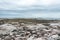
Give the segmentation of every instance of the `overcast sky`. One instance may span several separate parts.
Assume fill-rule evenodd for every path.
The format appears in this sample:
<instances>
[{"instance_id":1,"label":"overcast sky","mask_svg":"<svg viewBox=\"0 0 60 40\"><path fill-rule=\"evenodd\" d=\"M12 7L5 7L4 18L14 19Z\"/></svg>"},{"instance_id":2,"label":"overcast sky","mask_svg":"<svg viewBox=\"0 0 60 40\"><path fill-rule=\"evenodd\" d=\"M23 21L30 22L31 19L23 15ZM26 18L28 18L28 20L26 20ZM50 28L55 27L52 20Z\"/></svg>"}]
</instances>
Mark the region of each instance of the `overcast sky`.
<instances>
[{"instance_id":1,"label":"overcast sky","mask_svg":"<svg viewBox=\"0 0 60 40\"><path fill-rule=\"evenodd\" d=\"M19 18L17 17L22 18L32 18L39 17L48 18L46 17L51 18L60 18L60 0L0 0L0 18Z\"/></svg>"}]
</instances>

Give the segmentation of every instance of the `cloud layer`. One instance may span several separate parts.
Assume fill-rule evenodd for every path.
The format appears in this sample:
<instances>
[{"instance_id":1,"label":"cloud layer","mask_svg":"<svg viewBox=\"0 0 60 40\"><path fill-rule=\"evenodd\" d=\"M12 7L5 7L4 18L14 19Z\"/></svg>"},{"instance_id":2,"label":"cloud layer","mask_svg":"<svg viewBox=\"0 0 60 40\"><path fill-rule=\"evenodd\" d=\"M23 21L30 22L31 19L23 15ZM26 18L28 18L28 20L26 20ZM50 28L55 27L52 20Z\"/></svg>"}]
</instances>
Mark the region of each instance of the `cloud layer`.
<instances>
[{"instance_id":1,"label":"cloud layer","mask_svg":"<svg viewBox=\"0 0 60 40\"><path fill-rule=\"evenodd\" d=\"M54 7L56 5L60 5L60 0L0 0L0 9L9 9L7 10L11 9L9 10L15 9L13 10L18 9L16 10L26 8L34 7L34 5L38 5L40 8L42 5L43 9L45 7L51 7L49 6Z\"/></svg>"},{"instance_id":2,"label":"cloud layer","mask_svg":"<svg viewBox=\"0 0 60 40\"><path fill-rule=\"evenodd\" d=\"M60 18L60 0L0 0L0 17L4 17L2 18L6 17L4 18L9 17L27 17L25 18L30 17L47 17L56 18Z\"/></svg>"}]
</instances>

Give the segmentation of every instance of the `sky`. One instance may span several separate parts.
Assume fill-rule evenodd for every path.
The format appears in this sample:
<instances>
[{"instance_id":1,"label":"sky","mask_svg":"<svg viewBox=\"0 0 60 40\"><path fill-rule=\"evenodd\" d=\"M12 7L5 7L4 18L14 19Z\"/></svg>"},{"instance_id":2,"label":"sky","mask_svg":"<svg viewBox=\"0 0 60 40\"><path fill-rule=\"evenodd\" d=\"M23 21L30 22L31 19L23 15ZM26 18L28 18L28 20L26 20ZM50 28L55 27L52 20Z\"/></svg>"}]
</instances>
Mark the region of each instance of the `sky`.
<instances>
[{"instance_id":1,"label":"sky","mask_svg":"<svg viewBox=\"0 0 60 40\"><path fill-rule=\"evenodd\" d=\"M36 18L40 17L45 18L60 18L60 0L0 0L0 18Z\"/></svg>"}]
</instances>

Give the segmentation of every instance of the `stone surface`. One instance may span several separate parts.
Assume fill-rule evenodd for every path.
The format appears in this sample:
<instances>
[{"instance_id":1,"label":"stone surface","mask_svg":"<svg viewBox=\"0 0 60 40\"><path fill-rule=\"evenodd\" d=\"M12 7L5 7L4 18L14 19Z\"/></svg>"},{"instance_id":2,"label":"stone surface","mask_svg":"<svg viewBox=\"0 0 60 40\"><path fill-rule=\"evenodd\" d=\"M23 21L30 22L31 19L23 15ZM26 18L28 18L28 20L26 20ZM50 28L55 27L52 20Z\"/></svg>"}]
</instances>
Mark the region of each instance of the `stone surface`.
<instances>
[{"instance_id":1,"label":"stone surface","mask_svg":"<svg viewBox=\"0 0 60 40\"><path fill-rule=\"evenodd\" d=\"M57 40L57 39L60 39L60 29L59 29L59 25L58 26L56 24L50 25L49 26L46 26L42 24L36 24L35 26L34 24L29 24L29 25L24 23L20 23L20 25L18 25L19 24L18 22L16 23L15 24L13 23L11 24L6 23L6 24L0 25L0 40ZM13 24L14 24L14 25Z\"/></svg>"}]
</instances>

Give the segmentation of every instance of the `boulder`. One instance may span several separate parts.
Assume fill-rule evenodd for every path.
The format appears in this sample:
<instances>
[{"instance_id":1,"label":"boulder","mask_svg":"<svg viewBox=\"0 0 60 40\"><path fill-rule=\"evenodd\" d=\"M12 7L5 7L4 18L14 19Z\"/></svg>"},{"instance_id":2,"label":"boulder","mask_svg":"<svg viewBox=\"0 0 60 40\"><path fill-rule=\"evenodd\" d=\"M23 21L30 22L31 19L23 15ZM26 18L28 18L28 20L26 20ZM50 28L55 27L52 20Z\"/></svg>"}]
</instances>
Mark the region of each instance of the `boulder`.
<instances>
[{"instance_id":1,"label":"boulder","mask_svg":"<svg viewBox=\"0 0 60 40\"><path fill-rule=\"evenodd\" d=\"M16 27L10 24L4 24L0 26L0 34L10 33L12 31L16 29Z\"/></svg>"}]
</instances>

